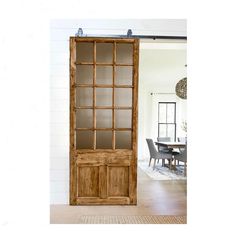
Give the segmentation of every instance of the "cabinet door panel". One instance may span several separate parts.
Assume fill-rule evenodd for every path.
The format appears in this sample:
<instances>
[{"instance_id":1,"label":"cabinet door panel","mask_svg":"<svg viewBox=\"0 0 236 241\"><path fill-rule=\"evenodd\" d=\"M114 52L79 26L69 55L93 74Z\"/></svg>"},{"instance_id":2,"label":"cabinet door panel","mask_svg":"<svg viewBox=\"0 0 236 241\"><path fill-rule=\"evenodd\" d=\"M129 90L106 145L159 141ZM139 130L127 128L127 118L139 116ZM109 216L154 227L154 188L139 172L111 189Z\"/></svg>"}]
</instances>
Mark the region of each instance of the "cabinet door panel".
<instances>
[{"instance_id":1,"label":"cabinet door panel","mask_svg":"<svg viewBox=\"0 0 236 241\"><path fill-rule=\"evenodd\" d=\"M99 167L97 166L79 166L78 169L78 184L79 182L78 189L78 197L98 197L99 195L99 171Z\"/></svg>"},{"instance_id":2,"label":"cabinet door panel","mask_svg":"<svg viewBox=\"0 0 236 241\"><path fill-rule=\"evenodd\" d=\"M129 167L125 167L115 166L114 167L110 167L108 168L109 178L108 195L109 197L118 196L123 196L128 197L129 193Z\"/></svg>"}]
</instances>

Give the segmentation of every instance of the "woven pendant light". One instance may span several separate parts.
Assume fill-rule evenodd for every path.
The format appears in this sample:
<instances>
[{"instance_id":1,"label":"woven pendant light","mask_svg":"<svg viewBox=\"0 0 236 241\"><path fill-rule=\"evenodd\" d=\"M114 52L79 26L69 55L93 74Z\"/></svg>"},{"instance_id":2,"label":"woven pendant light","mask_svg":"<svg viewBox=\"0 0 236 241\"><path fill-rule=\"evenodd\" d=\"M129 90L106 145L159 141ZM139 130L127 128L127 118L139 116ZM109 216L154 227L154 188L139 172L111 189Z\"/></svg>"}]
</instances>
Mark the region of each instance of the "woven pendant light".
<instances>
[{"instance_id":1,"label":"woven pendant light","mask_svg":"<svg viewBox=\"0 0 236 241\"><path fill-rule=\"evenodd\" d=\"M183 99L187 99L187 79L186 77L182 79L176 84L176 85L175 89L176 93L177 96Z\"/></svg>"}]
</instances>

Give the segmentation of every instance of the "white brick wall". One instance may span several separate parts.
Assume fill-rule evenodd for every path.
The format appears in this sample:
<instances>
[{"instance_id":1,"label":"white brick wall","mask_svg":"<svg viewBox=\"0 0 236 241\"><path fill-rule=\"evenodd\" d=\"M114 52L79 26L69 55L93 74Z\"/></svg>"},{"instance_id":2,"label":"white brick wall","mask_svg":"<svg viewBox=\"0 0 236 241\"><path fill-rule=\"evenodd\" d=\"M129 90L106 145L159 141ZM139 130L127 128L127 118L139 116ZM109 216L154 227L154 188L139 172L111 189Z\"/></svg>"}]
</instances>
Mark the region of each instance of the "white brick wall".
<instances>
[{"instance_id":1,"label":"white brick wall","mask_svg":"<svg viewBox=\"0 0 236 241\"><path fill-rule=\"evenodd\" d=\"M51 23L50 58L50 131L50 182L51 204L67 204L69 199L69 37L74 36L78 28L82 27L85 34L126 34L127 29L131 28L134 34L173 35L186 35L186 20L99 20L53 20Z\"/></svg>"}]
</instances>

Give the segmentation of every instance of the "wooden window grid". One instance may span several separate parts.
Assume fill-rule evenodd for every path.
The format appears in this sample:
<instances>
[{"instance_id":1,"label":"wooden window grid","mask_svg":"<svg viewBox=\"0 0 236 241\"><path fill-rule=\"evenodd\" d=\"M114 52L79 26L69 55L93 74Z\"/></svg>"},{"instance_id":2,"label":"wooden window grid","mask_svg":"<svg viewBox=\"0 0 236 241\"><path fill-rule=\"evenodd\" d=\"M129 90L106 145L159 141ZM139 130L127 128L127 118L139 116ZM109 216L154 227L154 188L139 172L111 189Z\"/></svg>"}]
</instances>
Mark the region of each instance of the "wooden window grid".
<instances>
[{"instance_id":1,"label":"wooden window grid","mask_svg":"<svg viewBox=\"0 0 236 241\"><path fill-rule=\"evenodd\" d=\"M88 65L93 66L93 79L92 84L79 84L75 83L73 87L74 89L79 88L92 88L93 90L92 97L93 101L92 102L92 106L77 106L77 102L74 108L74 112L80 109L91 109L93 114L93 127L89 128L79 128L75 127L74 130L75 132L80 131L93 131L93 150L97 149L96 147L97 131L112 131L112 149L115 150L116 148L116 131L130 131L131 135L134 128L116 128L115 117L115 110L133 110L133 88L134 88L133 81L134 76L132 68L132 85L119 85L115 84L116 76L116 66L125 66L129 67L134 65L133 64L117 63L116 61L117 47L117 43L127 43L127 41L117 40L118 41L112 40L111 43L113 43L113 54L112 52L113 59L112 63L97 63L96 58L96 49L97 49L96 45L98 41L95 40L91 41L93 44L93 62L78 62L76 57L75 66L80 65ZM115 105L115 88L125 88L132 89L132 106L119 106ZM96 109L112 110L112 128L96 128ZM108 84L96 84L96 66L112 66L112 84L106 85ZM112 89L112 106L96 106L96 88L108 88ZM75 42L84 42L78 40ZM133 146L132 143L132 137L131 140L131 146ZM132 112L132 119L133 117L133 111Z\"/></svg>"}]
</instances>

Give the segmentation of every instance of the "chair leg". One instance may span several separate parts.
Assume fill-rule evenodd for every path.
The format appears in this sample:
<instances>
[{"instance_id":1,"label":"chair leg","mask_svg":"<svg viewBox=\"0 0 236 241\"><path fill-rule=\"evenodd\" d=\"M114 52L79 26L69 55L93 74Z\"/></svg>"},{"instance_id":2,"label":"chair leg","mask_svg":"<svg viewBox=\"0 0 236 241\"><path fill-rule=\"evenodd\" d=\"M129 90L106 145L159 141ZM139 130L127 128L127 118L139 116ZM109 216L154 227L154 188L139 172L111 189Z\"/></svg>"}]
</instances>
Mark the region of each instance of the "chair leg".
<instances>
[{"instance_id":1,"label":"chair leg","mask_svg":"<svg viewBox=\"0 0 236 241\"><path fill-rule=\"evenodd\" d=\"M161 159L162 161L162 167L164 167L165 159Z\"/></svg>"},{"instance_id":2,"label":"chair leg","mask_svg":"<svg viewBox=\"0 0 236 241\"><path fill-rule=\"evenodd\" d=\"M170 160L175 162L174 163L172 167L172 169L176 170L176 159L174 158Z\"/></svg>"},{"instance_id":3,"label":"chair leg","mask_svg":"<svg viewBox=\"0 0 236 241\"><path fill-rule=\"evenodd\" d=\"M188 163L184 162L184 174L185 178L187 174L187 164Z\"/></svg>"},{"instance_id":4,"label":"chair leg","mask_svg":"<svg viewBox=\"0 0 236 241\"><path fill-rule=\"evenodd\" d=\"M152 158L150 156L149 166L150 166Z\"/></svg>"},{"instance_id":5,"label":"chair leg","mask_svg":"<svg viewBox=\"0 0 236 241\"><path fill-rule=\"evenodd\" d=\"M153 171L155 169L156 161L156 159L154 159Z\"/></svg>"}]
</instances>

